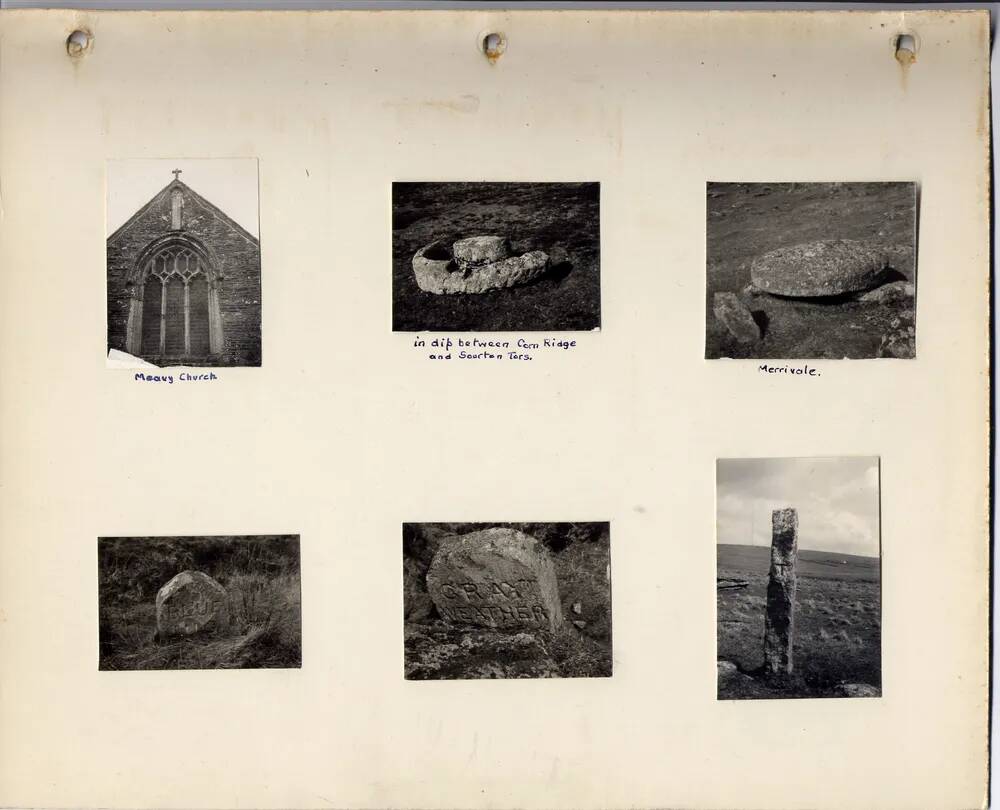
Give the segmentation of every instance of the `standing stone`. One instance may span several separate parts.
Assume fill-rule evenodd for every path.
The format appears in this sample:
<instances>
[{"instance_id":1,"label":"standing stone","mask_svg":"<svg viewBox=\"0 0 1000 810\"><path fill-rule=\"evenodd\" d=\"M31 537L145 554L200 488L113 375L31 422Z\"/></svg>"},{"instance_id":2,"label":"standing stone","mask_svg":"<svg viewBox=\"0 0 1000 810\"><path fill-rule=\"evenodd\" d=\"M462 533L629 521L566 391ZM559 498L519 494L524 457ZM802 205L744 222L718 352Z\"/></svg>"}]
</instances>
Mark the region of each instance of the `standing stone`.
<instances>
[{"instance_id":1,"label":"standing stone","mask_svg":"<svg viewBox=\"0 0 1000 810\"><path fill-rule=\"evenodd\" d=\"M867 242L841 239L812 242L779 248L758 257L751 262L751 282L755 287L772 294L796 297L821 297L868 290L877 285L888 265L887 255L885 251Z\"/></svg>"},{"instance_id":2,"label":"standing stone","mask_svg":"<svg viewBox=\"0 0 1000 810\"><path fill-rule=\"evenodd\" d=\"M753 343L761 338L760 329L748 307L733 292L721 292L714 295L713 312L721 324L739 341L743 343Z\"/></svg>"},{"instance_id":3,"label":"standing stone","mask_svg":"<svg viewBox=\"0 0 1000 810\"><path fill-rule=\"evenodd\" d=\"M448 622L522 631L535 629L556 630L563 620L554 566L546 548L536 539L514 529L498 527L444 539L434 557L427 575L427 588L440 615Z\"/></svg>"},{"instance_id":4,"label":"standing stone","mask_svg":"<svg viewBox=\"0 0 1000 810\"><path fill-rule=\"evenodd\" d=\"M161 638L173 636L189 636L203 631L212 632L227 628L229 621L227 593L219 583L204 573L193 571L184 571L174 577L159 590L156 599L156 614L158 631Z\"/></svg>"},{"instance_id":5,"label":"standing stone","mask_svg":"<svg viewBox=\"0 0 1000 810\"><path fill-rule=\"evenodd\" d=\"M796 509L786 508L772 511L772 536L771 557L765 621L765 668L768 674L791 674L793 670L794 612L796 593L796 578L795 567L797 551L797 539L798 519Z\"/></svg>"}]
</instances>

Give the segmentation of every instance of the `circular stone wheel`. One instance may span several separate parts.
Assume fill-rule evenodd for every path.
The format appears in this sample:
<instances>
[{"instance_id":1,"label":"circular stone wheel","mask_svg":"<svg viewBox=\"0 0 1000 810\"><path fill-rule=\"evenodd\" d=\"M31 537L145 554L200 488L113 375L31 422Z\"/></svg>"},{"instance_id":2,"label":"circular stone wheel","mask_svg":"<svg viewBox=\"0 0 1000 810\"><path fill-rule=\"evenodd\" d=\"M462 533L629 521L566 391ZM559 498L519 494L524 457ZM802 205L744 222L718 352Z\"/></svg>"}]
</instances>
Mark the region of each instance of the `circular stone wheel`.
<instances>
[{"instance_id":1,"label":"circular stone wheel","mask_svg":"<svg viewBox=\"0 0 1000 810\"><path fill-rule=\"evenodd\" d=\"M768 252L754 259L751 265L751 281L757 288L772 294L796 297L816 297L836 295L870 289L877 284L888 263L885 251L867 242L851 240L827 240L784 247Z\"/></svg>"}]
</instances>

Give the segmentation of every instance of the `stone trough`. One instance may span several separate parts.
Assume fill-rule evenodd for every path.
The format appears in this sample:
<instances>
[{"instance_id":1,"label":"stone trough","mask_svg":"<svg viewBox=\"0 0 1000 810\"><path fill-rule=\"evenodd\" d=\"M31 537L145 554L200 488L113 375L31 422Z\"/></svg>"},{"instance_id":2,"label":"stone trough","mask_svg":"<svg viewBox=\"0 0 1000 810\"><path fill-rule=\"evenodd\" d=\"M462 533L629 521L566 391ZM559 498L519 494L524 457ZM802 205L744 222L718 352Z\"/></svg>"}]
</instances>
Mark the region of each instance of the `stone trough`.
<instances>
[{"instance_id":1,"label":"stone trough","mask_svg":"<svg viewBox=\"0 0 1000 810\"><path fill-rule=\"evenodd\" d=\"M543 251L531 251L518 256L511 256L510 241L504 236L489 235L461 239L449 246L442 240L435 241L417 251L412 260L412 264L417 283L421 290L435 294L475 294L524 284L541 276L549 268L549 256Z\"/></svg>"}]
</instances>

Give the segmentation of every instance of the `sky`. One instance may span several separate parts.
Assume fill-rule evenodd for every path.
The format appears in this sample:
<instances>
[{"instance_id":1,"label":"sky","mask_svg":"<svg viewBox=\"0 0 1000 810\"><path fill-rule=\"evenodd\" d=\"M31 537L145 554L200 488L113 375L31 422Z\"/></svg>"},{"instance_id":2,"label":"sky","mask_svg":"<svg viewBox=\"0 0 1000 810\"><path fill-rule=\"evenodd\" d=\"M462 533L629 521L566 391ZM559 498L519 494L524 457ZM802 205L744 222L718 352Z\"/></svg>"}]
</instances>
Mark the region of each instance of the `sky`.
<instances>
[{"instance_id":1,"label":"sky","mask_svg":"<svg viewBox=\"0 0 1000 810\"><path fill-rule=\"evenodd\" d=\"M258 186L257 160L252 158L228 159L154 159L112 160L107 163L107 237L111 234L160 191L173 180L172 169L182 169L179 179L238 223L255 237L259 237Z\"/></svg>"},{"instance_id":2,"label":"sky","mask_svg":"<svg viewBox=\"0 0 1000 810\"><path fill-rule=\"evenodd\" d=\"M771 513L774 508L795 507L798 511L799 523L798 546L803 549L879 557L879 469L877 457L835 457L829 458L755 459L720 459L717 463L717 543L771 546Z\"/></svg>"}]
</instances>

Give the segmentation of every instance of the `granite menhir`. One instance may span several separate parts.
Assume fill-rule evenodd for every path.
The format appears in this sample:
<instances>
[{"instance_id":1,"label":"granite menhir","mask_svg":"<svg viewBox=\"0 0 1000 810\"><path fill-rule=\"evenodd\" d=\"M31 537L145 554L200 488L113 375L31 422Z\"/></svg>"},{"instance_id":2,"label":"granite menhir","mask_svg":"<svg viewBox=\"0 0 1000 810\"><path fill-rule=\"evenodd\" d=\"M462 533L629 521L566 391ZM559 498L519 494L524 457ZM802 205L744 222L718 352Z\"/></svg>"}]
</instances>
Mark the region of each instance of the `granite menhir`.
<instances>
[{"instance_id":1,"label":"granite menhir","mask_svg":"<svg viewBox=\"0 0 1000 810\"><path fill-rule=\"evenodd\" d=\"M440 545L427 573L427 588L439 613L447 622L513 630L558 630L563 620L555 571L550 554L538 540L514 529L498 527L447 538Z\"/></svg>"},{"instance_id":2,"label":"granite menhir","mask_svg":"<svg viewBox=\"0 0 1000 810\"><path fill-rule=\"evenodd\" d=\"M765 619L765 668L768 674L791 674L793 670L794 616L797 583L795 568L797 548L798 515L794 508L785 508L772 511L772 536L771 557Z\"/></svg>"}]
</instances>

